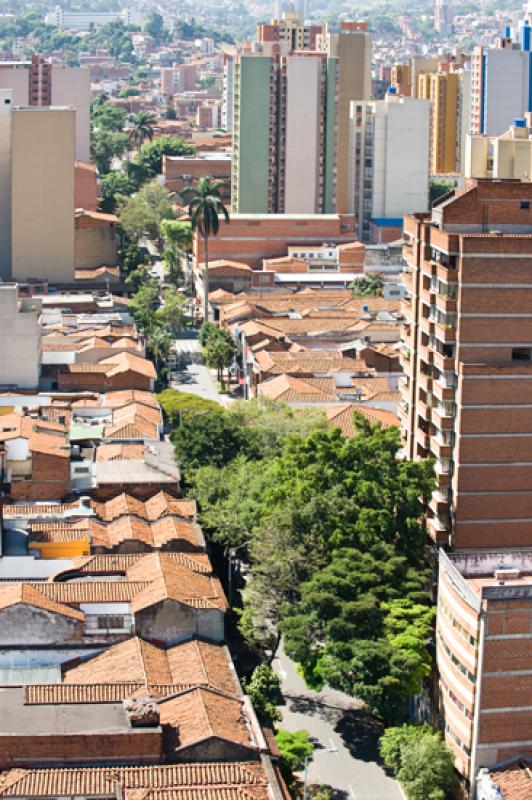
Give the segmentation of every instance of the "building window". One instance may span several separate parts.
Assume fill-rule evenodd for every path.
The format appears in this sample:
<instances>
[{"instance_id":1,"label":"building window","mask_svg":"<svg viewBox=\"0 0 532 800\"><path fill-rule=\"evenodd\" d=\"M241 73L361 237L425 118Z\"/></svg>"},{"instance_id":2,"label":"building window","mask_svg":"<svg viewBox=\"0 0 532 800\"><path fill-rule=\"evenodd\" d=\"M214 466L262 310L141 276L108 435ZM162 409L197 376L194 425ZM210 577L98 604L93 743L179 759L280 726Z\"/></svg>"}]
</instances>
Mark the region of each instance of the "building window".
<instances>
[{"instance_id":1,"label":"building window","mask_svg":"<svg viewBox=\"0 0 532 800\"><path fill-rule=\"evenodd\" d=\"M528 201L521 201L520 206L521 209L529 209L530 207L530 202Z\"/></svg>"},{"instance_id":2,"label":"building window","mask_svg":"<svg viewBox=\"0 0 532 800\"><path fill-rule=\"evenodd\" d=\"M122 629L124 626L124 619L122 616L108 615L103 616L98 616L98 629Z\"/></svg>"},{"instance_id":3,"label":"building window","mask_svg":"<svg viewBox=\"0 0 532 800\"><path fill-rule=\"evenodd\" d=\"M518 347L516 348L512 348L512 361L531 361L531 348L525 347Z\"/></svg>"}]
</instances>

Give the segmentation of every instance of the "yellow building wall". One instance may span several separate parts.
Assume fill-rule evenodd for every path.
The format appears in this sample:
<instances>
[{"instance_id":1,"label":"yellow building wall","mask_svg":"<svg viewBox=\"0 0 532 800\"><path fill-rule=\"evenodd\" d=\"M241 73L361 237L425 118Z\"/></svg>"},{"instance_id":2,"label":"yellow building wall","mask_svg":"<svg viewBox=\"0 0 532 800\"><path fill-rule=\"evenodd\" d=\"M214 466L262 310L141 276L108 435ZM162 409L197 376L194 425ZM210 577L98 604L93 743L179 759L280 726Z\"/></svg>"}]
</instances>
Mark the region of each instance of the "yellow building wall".
<instances>
[{"instance_id":1,"label":"yellow building wall","mask_svg":"<svg viewBox=\"0 0 532 800\"><path fill-rule=\"evenodd\" d=\"M76 557L90 555L90 543L88 537L80 540L60 542L33 542L28 545L29 551L37 551L40 558L45 559L74 558Z\"/></svg>"}]
</instances>

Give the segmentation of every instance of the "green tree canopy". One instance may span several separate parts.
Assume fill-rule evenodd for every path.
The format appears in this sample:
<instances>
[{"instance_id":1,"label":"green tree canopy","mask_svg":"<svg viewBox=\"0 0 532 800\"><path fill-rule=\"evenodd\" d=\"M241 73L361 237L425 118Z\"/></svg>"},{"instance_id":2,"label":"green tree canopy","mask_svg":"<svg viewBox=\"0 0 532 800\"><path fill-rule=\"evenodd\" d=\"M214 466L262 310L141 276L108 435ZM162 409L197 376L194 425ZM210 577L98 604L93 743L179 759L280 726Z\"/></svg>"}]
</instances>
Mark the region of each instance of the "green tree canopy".
<instances>
[{"instance_id":1,"label":"green tree canopy","mask_svg":"<svg viewBox=\"0 0 532 800\"><path fill-rule=\"evenodd\" d=\"M250 678L244 681L244 690L249 697L260 721L264 724L271 726L276 722L280 721L281 715L276 706L282 702L282 698L279 679L270 666L266 664L260 664L254 669Z\"/></svg>"},{"instance_id":2,"label":"green tree canopy","mask_svg":"<svg viewBox=\"0 0 532 800\"><path fill-rule=\"evenodd\" d=\"M311 756L313 752L313 747L309 733L305 730L299 730L294 732L290 732L281 728L275 736L281 755L282 760L290 772L299 771L303 769L305 757Z\"/></svg>"},{"instance_id":3,"label":"green tree canopy","mask_svg":"<svg viewBox=\"0 0 532 800\"><path fill-rule=\"evenodd\" d=\"M381 754L386 766L393 771L405 790L408 800L445 800L452 786L454 777L453 765L454 759L451 750L446 746L439 733L434 731L427 725L404 725L400 727L388 728L380 739Z\"/></svg>"},{"instance_id":4,"label":"green tree canopy","mask_svg":"<svg viewBox=\"0 0 532 800\"><path fill-rule=\"evenodd\" d=\"M379 275L375 274L373 275L364 275L361 277L354 280L350 285L353 296L381 296L384 283L382 277Z\"/></svg>"},{"instance_id":5,"label":"green tree canopy","mask_svg":"<svg viewBox=\"0 0 532 800\"><path fill-rule=\"evenodd\" d=\"M114 171L106 174L101 174L100 182L102 197L100 204L101 210L108 213L114 213L116 210L116 199L118 195L128 196L133 192L134 188L129 179L123 172Z\"/></svg>"},{"instance_id":6,"label":"green tree canopy","mask_svg":"<svg viewBox=\"0 0 532 800\"><path fill-rule=\"evenodd\" d=\"M91 134L91 157L97 168L101 177L110 172L114 158L121 158L128 149L128 136L120 132L112 132L105 129L93 131Z\"/></svg>"},{"instance_id":7,"label":"green tree canopy","mask_svg":"<svg viewBox=\"0 0 532 800\"><path fill-rule=\"evenodd\" d=\"M122 228L132 241L136 242L144 236L157 241L160 235L160 226L163 219L168 219L174 216L170 195L167 189L156 182L143 185L137 193L131 196L118 195L116 203L119 221Z\"/></svg>"}]
</instances>

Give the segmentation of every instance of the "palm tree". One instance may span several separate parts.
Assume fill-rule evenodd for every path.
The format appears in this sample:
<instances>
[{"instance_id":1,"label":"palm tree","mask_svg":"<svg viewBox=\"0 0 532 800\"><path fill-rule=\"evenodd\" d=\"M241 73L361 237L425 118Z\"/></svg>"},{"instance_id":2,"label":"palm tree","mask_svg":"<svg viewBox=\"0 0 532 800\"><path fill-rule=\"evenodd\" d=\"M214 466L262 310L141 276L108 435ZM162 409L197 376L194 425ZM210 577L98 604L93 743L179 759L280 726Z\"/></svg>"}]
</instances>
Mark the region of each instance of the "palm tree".
<instances>
[{"instance_id":1,"label":"palm tree","mask_svg":"<svg viewBox=\"0 0 532 800\"><path fill-rule=\"evenodd\" d=\"M140 111L135 115L130 115L129 120L132 124L129 134L130 143L136 146L140 146L147 138L150 142L154 135L154 126L156 122L156 117L153 113L145 111Z\"/></svg>"},{"instance_id":2,"label":"palm tree","mask_svg":"<svg viewBox=\"0 0 532 800\"><path fill-rule=\"evenodd\" d=\"M201 177L191 193L192 197L189 204L189 213L193 230L198 230L204 240L204 267L203 272L204 294L204 322L208 322L209 299L208 301L209 287L208 264L208 240L211 235L216 236L218 232L220 214L224 217L226 224L230 222L229 212L222 201L220 195L220 191L225 183L217 182L208 177Z\"/></svg>"}]
</instances>

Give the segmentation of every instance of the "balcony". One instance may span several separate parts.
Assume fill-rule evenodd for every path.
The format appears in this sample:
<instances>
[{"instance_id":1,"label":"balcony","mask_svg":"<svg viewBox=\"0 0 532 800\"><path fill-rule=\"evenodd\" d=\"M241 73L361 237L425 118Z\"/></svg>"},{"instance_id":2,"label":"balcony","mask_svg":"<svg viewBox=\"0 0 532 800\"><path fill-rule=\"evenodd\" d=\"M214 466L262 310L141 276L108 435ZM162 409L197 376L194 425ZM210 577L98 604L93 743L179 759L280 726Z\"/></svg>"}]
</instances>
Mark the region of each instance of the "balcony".
<instances>
[{"instance_id":1,"label":"balcony","mask_svg":"<svg viewBox=\"0 0 532 800\"><path fill-rule=\"evenodd\" d=\"M447 383L441 378L434 380L432 389L434 397L440 402L448 401L454 399L455 391L454 387L451 383Z\"/></svg>"},{"instance_id":2,"label":"balcony","mask_svg":"<svg viewBox=\"0 0 532 800\"><path fill-rule=\"evenodd\" d=\"M454 356L447 356L440 353L435 350L432 350L432 362L437 369L441 371L449 371L454 370Z\"/></svg>"},{"instance_id":3,"label":"balcony","mask_svg":"<svg viewBox=\"0 0 532 800\"><path fill-rule=\"evenodd\" d=\"M406 372L411 372L411 352L410 348L406 347L401 350L399 354L399 359L402 370Z\"/></svg>"},{"instance_id":4,"label":"balcony","mask_svg":"<svg viewBox=\"0 0 532 800\"><path fill-rule=\"evenodd\" d=\"M439 491L436 491L432 493L431 499L429 503L429 508L432 512L435 517L443 517L443 519L448 512L449 502L448 497Z\"/></svg>"},{"instance_id":5,"label":"balcony","mask_svg":"<svg viewBox=\"0 0 532 800\"><path fill-rule=\"evenodd\" d=\"M436 426L441 430L452 430L453 424L453 416L451 410L439 405L432 408L432 420Z\"/></svg>"},{"instance_id":6,"label":"balcony","mask_svg":"<svg viewBox=\"0 0 532 800\"><path fill-rule=\"evenodd\" d=\"M419 387L427 393L432 392L433 379L430 375L423 373L425 372L420 371L418 375L418 383Z\"/></svg>"},{"instance_id":7,"label":"balcony","mask_svg":"<svg viewBox=\"0 0 532 800\"><path fill-rule=\"evenodd\" d=\"M434 333L435 322L428 317L420 316L419 326L422 331L428 336L432 336Z\"/></svg>"},{"instance_id":8,"label":"balcony","mask_svg":"<svg viewBox=\"0 0 532 800\"><path fill-rule=\"evenodd\" d=\"M447 543L448 539L448 528L446 523L439 517L427 517L426 523L428 535L438 544L442 545Z\"/></svg>"},{"instance_id":9,"label":"balcony","mask_svg":"<svg viewBox=\"0 0 532 800\"><path fill-rule=\"evenodd\" d=\"M436 321L434 330L434 334L438 340L444 343L454 343L456 338L456 334L454 326L447 324L443 324Z\"/></svg>"},{"instance_id":10,"label":"balcony","mask_svg":"<svg viewBox=\"0 0 532 800\"><path fill-rule=\"evenodd\" d=\"M430 437L430 444L429 446L432 453L438 462L444 463L442 460L451 458L452 453L452 447L450 443L446 443L446 439L442 438L440 434L437 434Z\"/></svg>"},{"instance_id":11,"label":"balcony","mask_svg":"<svg viewBox=\"0 0 532 800\"><path fill-rule=\"evenodd\" d=\"M441 294L437 294L435 298L435 305L438 311L445 314L456 314L456 298L449 295Z\"/></svg>"},{"instance_id":12,"label":"balcony","mask_svg":"<svg viewBox=\"0 0 532 800\"><path fill-rule=\"evenodd\" d=\"M400 312L407 320L413 321L413 313L412 302L411 298L407 296L401 300L400 305Z\"/></svg>"}]
</instances>

